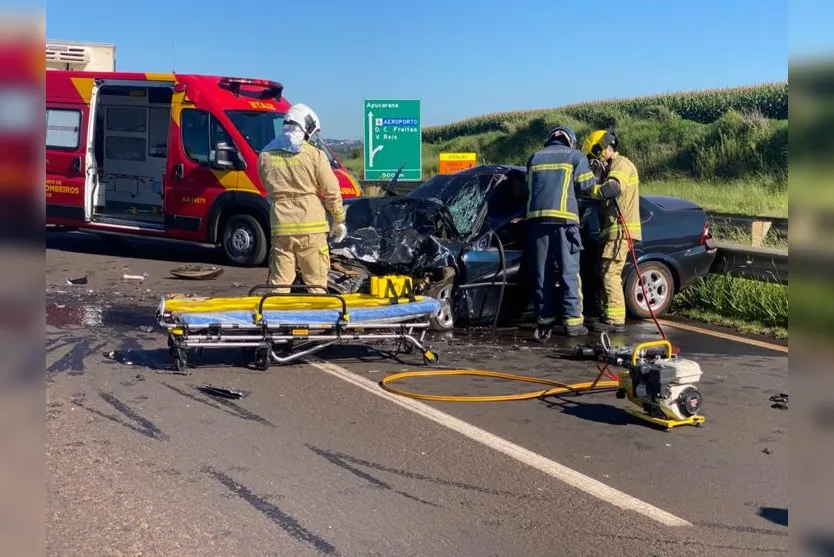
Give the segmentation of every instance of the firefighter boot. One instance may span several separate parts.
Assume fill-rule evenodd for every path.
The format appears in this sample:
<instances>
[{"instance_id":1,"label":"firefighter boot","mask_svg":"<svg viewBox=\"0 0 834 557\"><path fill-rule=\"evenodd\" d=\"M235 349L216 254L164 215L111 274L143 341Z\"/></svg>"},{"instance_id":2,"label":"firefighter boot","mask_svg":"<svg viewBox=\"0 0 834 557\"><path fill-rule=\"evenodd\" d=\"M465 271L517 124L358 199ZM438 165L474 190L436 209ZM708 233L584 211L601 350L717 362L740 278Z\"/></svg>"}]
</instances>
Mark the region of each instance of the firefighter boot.
<instances>
[{"instance_id":1,"label":"firefighter boot","mask_svg":"<svg viewBox=\"0 0 834 557\"><path fill-rule=\"evenodd\" d=\"M565 335L569 337L585 336L589 333L588 328L582 325L573 325L571 326L565 326L564 331Z\"/></svg>"},{"instance_id":2,"label":"firefighter boot","mask_svg":"<svg viewBox=\"0 0 834 557\"><path fill-rule=\"evenodd\" d=\"M596 332L610 332L623 333L626 331L626 327L624 323L613 323L604 319L594 319L590 326L590 329Z\"/></svg>"}]
</instances>

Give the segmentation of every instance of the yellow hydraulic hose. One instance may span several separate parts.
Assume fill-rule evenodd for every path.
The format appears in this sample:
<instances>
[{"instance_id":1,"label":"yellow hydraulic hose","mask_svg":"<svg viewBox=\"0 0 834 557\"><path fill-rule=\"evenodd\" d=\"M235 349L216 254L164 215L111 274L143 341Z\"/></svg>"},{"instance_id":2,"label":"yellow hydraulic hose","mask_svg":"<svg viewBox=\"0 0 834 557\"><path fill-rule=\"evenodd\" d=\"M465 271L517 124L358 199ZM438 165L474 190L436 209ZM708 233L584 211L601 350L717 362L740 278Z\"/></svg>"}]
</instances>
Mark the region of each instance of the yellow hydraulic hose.
<instances>
[{"instance_id":1,"label":"yellow hydraulic hose","mask_svg":"<svg viewBox=\"0 0 834 557\"><path fill-rule=\"evenodd\" d=\"M462 369L450 369L448 370L418 371L408 371L389 375L381 380L381 387L394 394L416 399L444 402L491 402L527 400L566 393L580 393L595 392L620 386L617 380L600 380L602 372L592 381L569 384L528 376L480 370ZM462 396L421 394L392 387L390 383L407 378L422 377L431 377L433 376L474 376L487 377L547 385L552 388L516 394L485 396Z\"/></svg>"}]
</instances>

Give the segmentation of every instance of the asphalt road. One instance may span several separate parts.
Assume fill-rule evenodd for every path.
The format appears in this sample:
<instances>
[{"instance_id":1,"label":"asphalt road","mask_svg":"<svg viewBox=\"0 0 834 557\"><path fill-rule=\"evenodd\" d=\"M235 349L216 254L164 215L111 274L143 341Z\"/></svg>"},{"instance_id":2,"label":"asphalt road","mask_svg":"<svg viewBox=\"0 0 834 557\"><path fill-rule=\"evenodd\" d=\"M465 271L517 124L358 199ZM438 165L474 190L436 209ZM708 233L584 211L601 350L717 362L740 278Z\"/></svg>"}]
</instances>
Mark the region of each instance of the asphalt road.
<instances>
[{"instance_id":1,"label":"asphalt road","mask_svg":"<svg viewBox=\"0 0 834 557\"><path fill-rule=\"evenodd\" d=\"M665 432L628 418L613 393L502 403L424 403L387 394L374 384L388 373L422 368L418 354L391 357L360 346L323 351L319 361L253 371L237 352L207 351L188 376L173 373L164 334L153 322L159 294L174 292L232 294L265 280L267 270L228 268L214 281L181 281L168 277L168 270L188 262L219 262L204 250L144 243L108 244L94 237L49 233L47 240L47 551L49 555L382 555L386 556L657 555L766 555L788 553L787 468L788 411L771 408L769 396L787 390L787 353L689 332L668 329L669 338L702 365L705 425ZM440 364L540 376L567 382L592 379L592 364L555 359L553 347L530 343L525 332L503 334L496 341L466 332L430 341L442 357ZM404 382L401 387L447 394L492 394L525 390L529 386L476 378L432 378ZM243 390L246 396L234 401L212 398L196 388L207 383ZM657 337L651 324L640 324L614 344ZM122 280L124 274L148 274L143 282ZM67 285L66 279L87 276L87 284Z\"/></svg>"}]
</instances>

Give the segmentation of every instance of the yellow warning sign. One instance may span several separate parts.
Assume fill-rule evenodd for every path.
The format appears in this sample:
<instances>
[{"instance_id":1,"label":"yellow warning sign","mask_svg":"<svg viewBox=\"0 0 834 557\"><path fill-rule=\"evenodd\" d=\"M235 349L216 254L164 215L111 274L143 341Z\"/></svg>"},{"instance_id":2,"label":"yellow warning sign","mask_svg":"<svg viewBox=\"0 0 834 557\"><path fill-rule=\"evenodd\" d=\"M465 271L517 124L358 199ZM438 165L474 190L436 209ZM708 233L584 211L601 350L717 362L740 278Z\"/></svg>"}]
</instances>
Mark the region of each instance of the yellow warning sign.
<instances>
[{"instance_id":1,"label":"yellow warning sign","mask_svg":"<svg viewBox=\"0 0 834 557\"><path fill-rule=\"evenodd\" d=\"M452 174L473 167L477 165L477 153L471 152L441 152L439 155L439 174Z\"/></svg>"}]
</instances>

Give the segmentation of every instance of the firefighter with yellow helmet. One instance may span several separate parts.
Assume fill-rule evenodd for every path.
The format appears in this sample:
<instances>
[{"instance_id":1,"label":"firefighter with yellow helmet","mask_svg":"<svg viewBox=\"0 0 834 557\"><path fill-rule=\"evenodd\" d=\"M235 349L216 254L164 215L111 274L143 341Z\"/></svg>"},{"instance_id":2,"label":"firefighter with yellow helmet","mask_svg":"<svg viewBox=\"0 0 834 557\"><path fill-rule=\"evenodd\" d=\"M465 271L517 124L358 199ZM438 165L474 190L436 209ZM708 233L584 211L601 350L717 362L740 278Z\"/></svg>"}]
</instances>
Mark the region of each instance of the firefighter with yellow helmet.
<instances>
[{"instance_id":1,"label":"firefighter with yellow helmet","mask_svg":"<svg viewBox=\"0 0 834 557\"><path fill-rule=\"evenodd\" d=\"M285 114L281 133L259 153L258 172L271 205L271 252L269 262L269 284L286 286L294 283L299 270L306 285L326 287L330 265L328 234L340 243L346 235L345 211L338 181L324 152L310 143L311 137L320 131L320 122L314 111L304 104L295 104ZM334 225L331 229L327 221L325 209L331 214ZM287 292L286 288L279 288L278 292Z\"/></svg>"},{"instance_id":2,"label":"firefighter with yellow helmet","mask_svg":"<svg viewBox=\"0 0 834 557\"><path fill-rule=\"evenodd\" d=\"M601 304L602 314L590 324L590 329L599 332L623 332L625 328L626 309L622 279L623 269L629 253L627 231L634 242L642 241L639 195L639 173L633 162L619 153L619 139L614 128L592 131L584 142L581 150L590 159L592 168L597 167L600 174L598 183L591 192L591 197L600 201L598 210L599 216L600 277L602 281ZM622 216L622 223L618 214L618 209Z\"/></svg>"}]
</instances>

